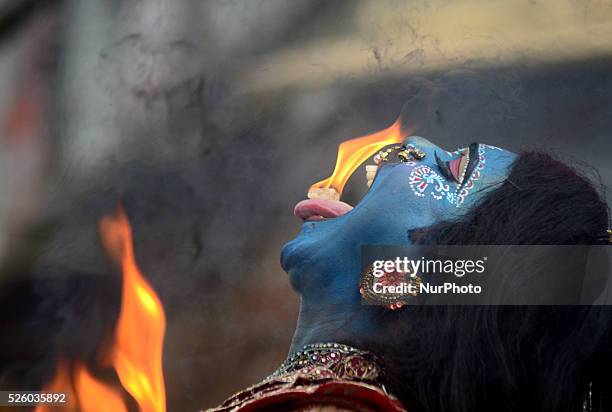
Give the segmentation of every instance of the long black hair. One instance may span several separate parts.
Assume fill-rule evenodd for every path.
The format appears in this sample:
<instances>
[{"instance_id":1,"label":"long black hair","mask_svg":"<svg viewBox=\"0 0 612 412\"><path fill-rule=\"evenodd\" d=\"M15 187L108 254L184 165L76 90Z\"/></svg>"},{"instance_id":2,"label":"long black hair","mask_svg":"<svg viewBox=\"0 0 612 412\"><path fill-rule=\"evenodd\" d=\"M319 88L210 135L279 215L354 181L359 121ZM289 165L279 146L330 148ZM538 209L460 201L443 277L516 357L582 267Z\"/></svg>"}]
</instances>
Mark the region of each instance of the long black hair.
<instances>
[{"instance_id":1,"label":"long black hair","mask_svg":"<svg viewBox=\"0 0 612 412\"><path fill-rule=\"evenodd\" d=\"M612 308L607 306L435 306L409 307L397 311L376 308L384 338L365 346L381 356L385 371L385 384L388 390L401 399L409 411L561 411L612 411ZM602 193L588 177L547 154L528 151L515 161L507 181L493 190L459 219L414 231L410 235L415 242L423 244L541 245L560 244L606 244L605 234L610 222L610 214Z\"/></svg>"}]
</instances>

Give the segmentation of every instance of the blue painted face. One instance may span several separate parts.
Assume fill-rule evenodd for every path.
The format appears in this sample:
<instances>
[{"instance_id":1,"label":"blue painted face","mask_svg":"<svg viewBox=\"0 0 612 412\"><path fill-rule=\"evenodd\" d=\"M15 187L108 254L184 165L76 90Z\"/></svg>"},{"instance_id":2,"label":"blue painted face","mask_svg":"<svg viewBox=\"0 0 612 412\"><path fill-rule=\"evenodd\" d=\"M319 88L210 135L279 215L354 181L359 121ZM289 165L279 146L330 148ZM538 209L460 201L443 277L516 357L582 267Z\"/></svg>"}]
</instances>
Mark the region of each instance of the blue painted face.
<instances>
[{"instance_id":1,"label":"blue painted face","mask_svg":"<svg viewBox=\"0 0 612 412\"><path fill-rule=\"evenodd\" d=\"M385 162L379 166L371 188L360 202L349 212L333 219L305 222L299 235L283 247L281 254L281 266L289 274L292 285L302 296L304 301L310 300L331 305L360 305L358 288L361 266L360 245L404 245L409 243L408 232L413 229L456 218L504 181L517 155L509 151L482 144L473 144L469 147L451 152L447 152L424 138L414 136L406 139L405 144L412 145L426 153L422 160L403 163Z\"/></svg>"}]
</instances>

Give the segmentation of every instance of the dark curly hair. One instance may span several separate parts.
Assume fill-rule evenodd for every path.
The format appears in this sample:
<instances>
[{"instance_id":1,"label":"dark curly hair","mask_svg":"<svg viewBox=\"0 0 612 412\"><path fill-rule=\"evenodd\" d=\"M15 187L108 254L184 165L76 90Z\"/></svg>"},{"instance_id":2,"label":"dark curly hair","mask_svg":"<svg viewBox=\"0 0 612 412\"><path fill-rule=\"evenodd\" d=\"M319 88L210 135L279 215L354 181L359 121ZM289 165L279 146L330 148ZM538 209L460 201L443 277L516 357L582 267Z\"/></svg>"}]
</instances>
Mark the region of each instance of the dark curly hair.
<instances>
[{"instance_id":1,"label":"dark curly hair","mask_svg":"<svg viewBox=\"0 0 612 412\"><path fill-rule=\"evenodd\" d=\"M399 397L409 411L451 411L455 412L494 411L612 411L612 306L410 306L396 312L373 307L386 338L383 343L361 343L363 347L381 355L386 372L385 383L390 392ZM610 214L602 192L583 174L544 153L526 152L516 160L506 182L493 190L458 220L436 224L410 233L412 240L419 244L496 245L607 244L604 236L610 222Z\"/></svg>"}]
</instances>

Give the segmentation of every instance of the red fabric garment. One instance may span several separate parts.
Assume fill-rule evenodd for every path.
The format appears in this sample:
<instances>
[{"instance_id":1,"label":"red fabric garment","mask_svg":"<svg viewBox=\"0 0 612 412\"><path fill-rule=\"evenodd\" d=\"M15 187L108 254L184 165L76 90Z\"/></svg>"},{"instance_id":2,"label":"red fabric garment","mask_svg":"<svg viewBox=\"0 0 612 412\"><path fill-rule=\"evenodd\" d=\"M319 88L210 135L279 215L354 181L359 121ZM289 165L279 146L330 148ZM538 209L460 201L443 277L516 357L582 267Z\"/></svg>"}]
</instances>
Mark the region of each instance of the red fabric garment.
<instances>
[{"instance_id":1,"label":"red fabric garment","mask_svg":"<svg viewBox=\"0 0 612 412\"><path fill-rule=\"evenodd\" d=\"M290 411L310 406L331 405L341 408L361 412L381 411L386 412L406 412L400 401L387 392L378 380L381 374L380 369L374 361L375 357L370 353L339 344L313 344L291 357L272 375L260 383L235 394L218 407L207 411L212 412Z\"/></svg>"},{"instance_id":2,"label":"red fabric garment","mask_svg":"<svg viewBox=\"0 0 612 412\"><path fill-rule=\"evenodd\" d=\"M246 412L268 410L290 411L308 405L332 405L354 411L363 412L383 411L388 412L406 412L399 401L380 387L360 382L337 380L333 378L316 378L299 375L266 381L233 395L220 406L209 410L209 412Z\"/></svg>"}]
</instances>

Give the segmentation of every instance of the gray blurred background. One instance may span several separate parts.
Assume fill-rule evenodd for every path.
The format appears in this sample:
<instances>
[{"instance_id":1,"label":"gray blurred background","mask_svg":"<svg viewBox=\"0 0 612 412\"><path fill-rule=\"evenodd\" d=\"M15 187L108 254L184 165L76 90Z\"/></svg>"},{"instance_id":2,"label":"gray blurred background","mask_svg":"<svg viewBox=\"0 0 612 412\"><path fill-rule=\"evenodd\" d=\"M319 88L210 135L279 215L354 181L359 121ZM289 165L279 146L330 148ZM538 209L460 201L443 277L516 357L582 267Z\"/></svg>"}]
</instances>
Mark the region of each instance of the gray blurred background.
<instances>
[{"instance_id":1,"label":"gray blurred background","mask_svg":"<svg viewBox=\"0 0 612 412\"><path fill-rule=\"evenodd\" d=\"M538 148L548 150L571 162L596 167L605 186L612 183L612 0L449 1L331 0L79 0L65 1L1 0L0 5L0 268L4 312L0 387L33 389L50 378L59 353L91 359L103 335L111 329L118 309L118 277L106 260L97 235L98 220L122 201L132 222L137 262L162 299L168 317L164 362L169 410L194 410L212 405L273 371L286 355L299 303L278 263L280 246L298 233L300 225L291 212L311 184L330 175L339 142L389 126L406 103L415 132L450 150L477 141L517 150ZM366 190L365 172L359 168L348 184L344 198L355 203Z\"/></svg>"}]
</instances>

